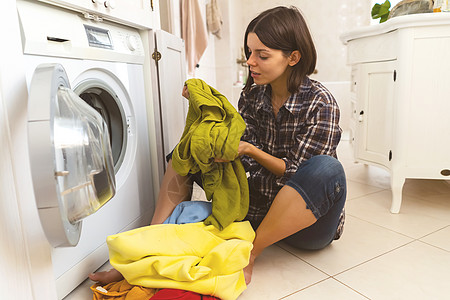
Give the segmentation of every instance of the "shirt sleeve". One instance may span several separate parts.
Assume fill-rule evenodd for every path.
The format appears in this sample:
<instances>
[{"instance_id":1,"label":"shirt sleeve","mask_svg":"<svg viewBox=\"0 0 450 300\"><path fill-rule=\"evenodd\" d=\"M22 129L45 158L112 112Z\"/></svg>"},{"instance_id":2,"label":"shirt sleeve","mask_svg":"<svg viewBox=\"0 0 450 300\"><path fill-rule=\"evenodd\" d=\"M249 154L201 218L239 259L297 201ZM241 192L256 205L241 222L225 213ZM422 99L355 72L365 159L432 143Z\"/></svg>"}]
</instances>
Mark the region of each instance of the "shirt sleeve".
<instances>
[{"instance_id":1,"label":"shirt sleeve","mask_svg":"<svg viewBox=\"0 0 450 300\"><path fill-rule=\"evenodd\" d=\"M241 138L241 140L249 143L255 146L260 149L262 149L262 145L258 141L258 122L255 117L256 109L250 95L244 92L242 92L239 99L238 106L239 112L245 122L246 126L244 133ZM259 167L259 164L252 158L244 154L241 158L243 164L246 171L250 171L254 170Z\"/></svg>"},{"instance_id":2,"label":"shirt sleeve","mask_svg":"<svg viewBox=\"0 0 450 300\"><path fill-rule=\"evenodd\" d=\"M340 112L336 103L333 98L333 101L317 107L311 111L310 116L306 121L306 123L301 125L298 132L295 137L296 141L295 145L291 148L286 157L282 158L287 166L284 175L277 179L277 184L281 186L285 184L290 177L296 173L300 164L304 161L316 155L328 155L336 157L336 149L341 137L341 130L339 126L339 118Z\"/></svg>"}]
</instances>

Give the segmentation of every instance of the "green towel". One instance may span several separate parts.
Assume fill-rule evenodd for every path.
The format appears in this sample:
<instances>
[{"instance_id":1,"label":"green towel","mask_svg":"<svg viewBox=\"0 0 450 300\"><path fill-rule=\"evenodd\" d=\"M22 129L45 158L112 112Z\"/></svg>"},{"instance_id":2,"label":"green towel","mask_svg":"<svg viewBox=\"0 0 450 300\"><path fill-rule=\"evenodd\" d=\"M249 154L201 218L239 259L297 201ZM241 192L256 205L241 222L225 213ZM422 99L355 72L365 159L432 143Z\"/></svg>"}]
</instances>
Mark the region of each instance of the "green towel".
<instances>
[{"instance_id":1,"label":"green towel","mask_svg":"<svg viewBox=\"0 0 450 300\"><path fill-rule=\"evenodd\" d=\"M240 140L246 126L241 116L222 94L199 79L188 79L186 83L190 96L186 125L180 141L174 150L172 157L172 166L177 173L183 176L201 171L203 187L208 200L212 200L212 214L204 221L206 225L213 225L221 230L233 222L243 220L248 212L249 200L248 184L246 174L237 152ZM224 159L231 162L214 162L215 157Z\"/></svg>"}]
</instances>

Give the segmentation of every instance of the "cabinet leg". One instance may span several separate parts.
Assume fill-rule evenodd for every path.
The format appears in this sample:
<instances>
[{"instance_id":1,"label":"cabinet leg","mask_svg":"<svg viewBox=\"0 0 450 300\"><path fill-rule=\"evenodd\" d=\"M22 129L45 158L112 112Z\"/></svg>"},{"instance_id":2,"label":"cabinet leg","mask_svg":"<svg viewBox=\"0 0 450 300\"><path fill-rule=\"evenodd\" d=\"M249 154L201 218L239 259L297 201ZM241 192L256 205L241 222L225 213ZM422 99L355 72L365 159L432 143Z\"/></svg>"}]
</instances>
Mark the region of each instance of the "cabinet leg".
<instances>
[{"instance_id":1,"label":"cabinet leg","mask_svg":"<svg viewBox=\"0 0 450 300\"><path fill-rule=\"evenodd\" d=\"M401 205L402 199L402 191L405 180L405 178L403 177L396 177L391 174L391 182L392 200L391 205L390 212L395 214L399 213Z\"/></svg>"}]
</instances>

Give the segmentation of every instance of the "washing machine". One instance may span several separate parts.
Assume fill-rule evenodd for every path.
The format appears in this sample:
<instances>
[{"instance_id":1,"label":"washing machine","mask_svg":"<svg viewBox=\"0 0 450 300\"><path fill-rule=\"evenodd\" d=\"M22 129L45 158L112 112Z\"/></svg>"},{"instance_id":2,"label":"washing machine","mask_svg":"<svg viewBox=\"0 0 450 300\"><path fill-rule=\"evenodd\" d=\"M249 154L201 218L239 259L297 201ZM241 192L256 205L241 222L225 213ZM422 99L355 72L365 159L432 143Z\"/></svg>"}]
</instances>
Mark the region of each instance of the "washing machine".
<instances>
[{"instance_id":1,"label":"washing machine","mask_svg":"<svg viewBox=\"0 0 450 300\"><path fill-rule=\"evenodd\" d=\"M149 224L154 208L154 199L149 135L144 76L144 50L139 31L129 27L105 21L97 22L65 9L34 1L17 1L29 97L28 114L30 164L33 182L33 189L41 224L48 242L58 298L61 299L85 279L89 273L94 271L108 260L108 250L105 242L108 235ZM89 113L93 119L101 119L99 127L85 126L86 132L81 132L77 126L88 118ZM100 160L104 160L103 168L87 168ZM74 172L78 174L79 182L67 183ZM93 139L94 147L85 148L89 134ZM98 196L94 203L88 198L89 193ZM69 195L78 195L70 201ZM92 154L95 150L99 152L97 157ZM72 149L82 145L78 151ZM68 151L60 151L62 147Z\"/></svg>"}]
</instances>

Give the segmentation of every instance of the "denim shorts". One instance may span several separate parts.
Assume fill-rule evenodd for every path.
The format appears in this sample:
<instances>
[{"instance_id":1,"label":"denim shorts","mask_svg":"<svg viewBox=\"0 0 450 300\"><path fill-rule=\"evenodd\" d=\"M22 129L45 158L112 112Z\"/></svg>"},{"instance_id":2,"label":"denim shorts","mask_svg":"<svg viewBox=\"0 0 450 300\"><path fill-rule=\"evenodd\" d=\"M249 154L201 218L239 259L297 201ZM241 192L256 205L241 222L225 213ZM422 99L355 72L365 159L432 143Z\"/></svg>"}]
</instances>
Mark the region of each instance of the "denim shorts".
<instances>
[{"instance_id":1,"label":"denim shorts","mask_svg":"<svg viewBox=\"0 0 450 300\"><path fill-rule=\"evenodd\" d=\"M314 224L284 239L283 241L297 248L306 249L320 249L326 246L332 242L339 224L341 215L346 201L346 179L344 169L338 160L330 156L320 155L311 158L300 165L296 173L286 184L296 190L304 200L307 206L312 212L317 220Z\"/></svg>"}]
</instances>

